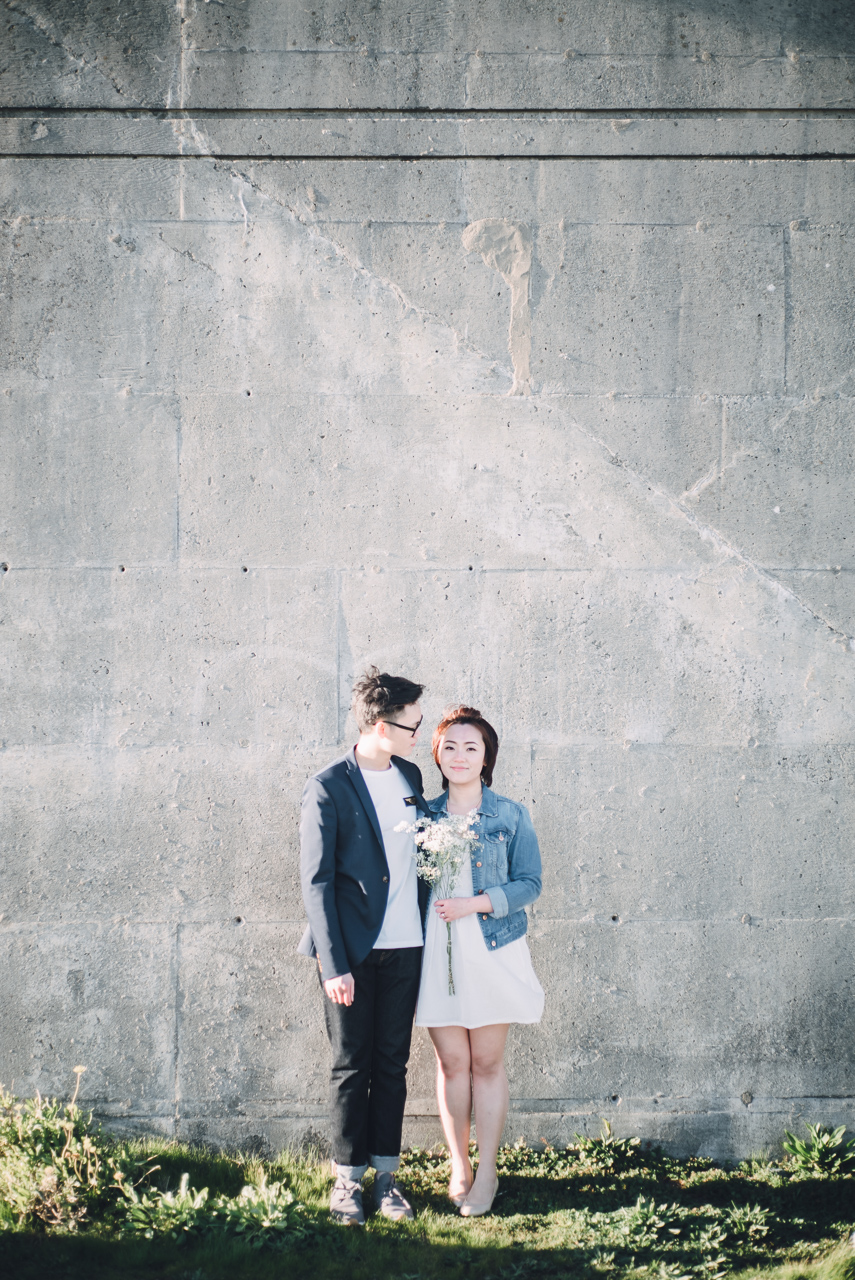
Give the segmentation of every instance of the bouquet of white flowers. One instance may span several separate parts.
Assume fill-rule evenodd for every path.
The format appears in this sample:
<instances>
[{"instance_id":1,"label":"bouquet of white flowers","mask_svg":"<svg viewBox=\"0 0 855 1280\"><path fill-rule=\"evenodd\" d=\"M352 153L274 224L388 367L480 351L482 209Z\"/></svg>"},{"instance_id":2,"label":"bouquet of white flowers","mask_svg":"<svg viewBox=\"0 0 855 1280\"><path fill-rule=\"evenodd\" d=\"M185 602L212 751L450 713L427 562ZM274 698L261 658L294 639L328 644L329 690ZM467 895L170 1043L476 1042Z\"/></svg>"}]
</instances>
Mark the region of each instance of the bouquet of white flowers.
<instances>
[{"instance_id":1,"label":"bouquet of white flowers","mask_svg":"<svg viewBox=\"0 0 855 1280\"><path fill-rule=\"evenodd\" d=\"M479 838L470 829L477 821L477 810L464 815L442 814L433 819L422 818L413 825L399 824L394 830L412 833L416 846L415 860L418 876L430 884L436 900L451 897L463 859L469 855L471 847ZM446 920L449 994L454 994L451 923Z\"/></svg>"}]
</instances>

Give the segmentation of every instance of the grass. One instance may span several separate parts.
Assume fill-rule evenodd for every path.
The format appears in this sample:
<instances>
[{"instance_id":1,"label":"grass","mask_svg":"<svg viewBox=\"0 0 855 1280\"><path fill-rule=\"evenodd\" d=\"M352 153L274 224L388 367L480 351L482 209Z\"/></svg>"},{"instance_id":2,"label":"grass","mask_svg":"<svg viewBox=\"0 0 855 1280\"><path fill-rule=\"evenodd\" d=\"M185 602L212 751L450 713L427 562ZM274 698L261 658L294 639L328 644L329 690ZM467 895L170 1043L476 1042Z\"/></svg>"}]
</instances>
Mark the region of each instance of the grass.
<instances>
[{"instance_id":1,"label":"grass","mask_svg":"<svg viewBox=\"0 0 855 1280\"><path fill-rule=\"evenodd\" d=\"M364 1230L339 1228L328 1222L329 1164L316 1158L287 1155L265 1162L152 1139L130 1144L131 1156L159 1165L149 1181L161 1191L175 1191L186 1172L191 1186L234 1197L246 1183L283 1182L305 1207L313 1229L310 1238L280 1252L250 1248L238 1240L116 1238L115 1230L95 1222L71 1234L29 1229L0 1231L0 1272L14 1280L62 1280L151 1277L173 1280L278 1280L311 1276L313 1280L535 1280L551 1277L583 1276L614 1280L741 1280L855 1280L854 1254L847 1238L855 1225L855 1179L814 1175L760 1158L736 1168L722 1168L705 1159L676 1160L623 1143L565 1150L508 1147L501 1153L501 1191L491 1217L461 1220L445 1197L449 1170L442 1152L412 1151L405 1156L399 1180L416 1209L416 1221L393 1224L372 1216Z\"/></svg>"}]
</instances>

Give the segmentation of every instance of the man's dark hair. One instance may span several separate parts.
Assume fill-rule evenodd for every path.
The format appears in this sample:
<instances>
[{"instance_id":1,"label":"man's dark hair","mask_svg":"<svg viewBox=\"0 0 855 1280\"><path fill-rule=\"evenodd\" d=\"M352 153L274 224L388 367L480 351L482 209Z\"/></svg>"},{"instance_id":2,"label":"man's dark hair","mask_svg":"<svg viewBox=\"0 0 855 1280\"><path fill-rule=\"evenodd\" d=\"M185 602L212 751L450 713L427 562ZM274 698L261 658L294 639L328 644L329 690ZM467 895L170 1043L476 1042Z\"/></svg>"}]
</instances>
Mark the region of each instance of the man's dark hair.
<instances>
[{"instance_id":1,"label":"man's dark hair","mask_svg":"<svg viewBox=\"0 0 855 1280\"><path fill-rule=\"evenodd\" d=\"M380 720L395 720L405 707L417 702L422 695L423 686L402 677L380 672L376 666L370 666L356 682L353 687L352 710L360 732L368 732Z\"/></svg>"}]
</instances>

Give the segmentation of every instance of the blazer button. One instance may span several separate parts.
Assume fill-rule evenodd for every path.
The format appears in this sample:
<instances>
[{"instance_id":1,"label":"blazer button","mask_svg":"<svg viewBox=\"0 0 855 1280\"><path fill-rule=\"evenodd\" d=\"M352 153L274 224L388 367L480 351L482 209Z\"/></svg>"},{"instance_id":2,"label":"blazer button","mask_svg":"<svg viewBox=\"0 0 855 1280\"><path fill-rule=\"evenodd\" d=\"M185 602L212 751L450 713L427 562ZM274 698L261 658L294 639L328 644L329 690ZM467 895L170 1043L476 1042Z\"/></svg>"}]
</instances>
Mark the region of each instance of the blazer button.
<instances>
[{"instance_id":1,"label":"blazer button","mask_svg":"<svg viewBox=\"0 0 855 1280\"><path fill-rule=\"evenodd\" d=\"M388 876L383 876L382 878L382 882L385 883L389 882L388 881Z\"/></svg>"},{"instance_id":2,"label":"blazer button","mask_svg":"<svg viewBox=\"0 0 855 1280\"><path fill-rule=\"evenodd\" d=\"M494 939L491 944L494 947L496 947L496 942Z\"/></svg>"},{"instance_id":3,"label":"blazer button","mask_svg":"<svg viewBox=\"0 0 855 1280\"><path fill-rule=\"evenodd\" d=\"M487 914L483 914L482 917L483 920L487 920L488 917Z\"/></svg>"},{"instance_id":4,"label":"blazer button","mask_svg":"<svg viewBox=\"0 0 855 1280\"><path fill-rule=\"evenodd\" d=\"M483 864L479 861L477 862L476 863L476 867L480 868L482 865Z\"/></svg>"}]
</instances>

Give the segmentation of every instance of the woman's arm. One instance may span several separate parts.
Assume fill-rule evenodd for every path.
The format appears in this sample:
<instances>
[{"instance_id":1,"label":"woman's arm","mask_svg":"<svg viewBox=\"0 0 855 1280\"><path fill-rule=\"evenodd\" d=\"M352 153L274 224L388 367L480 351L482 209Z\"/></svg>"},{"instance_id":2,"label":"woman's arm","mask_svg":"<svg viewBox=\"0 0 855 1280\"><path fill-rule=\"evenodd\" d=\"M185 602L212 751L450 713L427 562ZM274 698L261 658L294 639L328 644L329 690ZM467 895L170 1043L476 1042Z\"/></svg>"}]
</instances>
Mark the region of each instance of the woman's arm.
<instances>
[{"instance_id":1,"label":"woman's arm","mask_svg":"<svg viewBox=\"0 0 855 1280\"><path fill-rule=\"evenodd\" d=\"M538 898L541 892L541 861L538 842L528 811L521 806L520 818L508 848L508 863L509 881L503 885L496 885L473 897L444 899L436 902L435 909L443 920L450 921L474 914L491 914L498 919L520 910Z\"/></svg>"},{"instance_id":2,"label":"woman's arm","mask_svg":"<svg viewBox=\"0 0 855 1280\"><path fill-rule=\"evenodd\" d=\"M536 900L540 895L542 886L541 875L541 861L537 837L527 810L521 806L520 818L508 850L508 882L499 886L490 886L487 892L492 905L492 914L498 919L520 910Z\"/></svg>"},{"instance_id":3,"label":"woman's arm","mask_svg":"<svg viewBox=\"0 0 855 1280\"><path fill-rule=\"evenodd\" d=\"M435 904L435 908L441 919L449 922L475 913L493 913L492 900L486 891L478 895L471 897L453 897L448 899L438 900Z\"/></svg>"}]
</instances>

